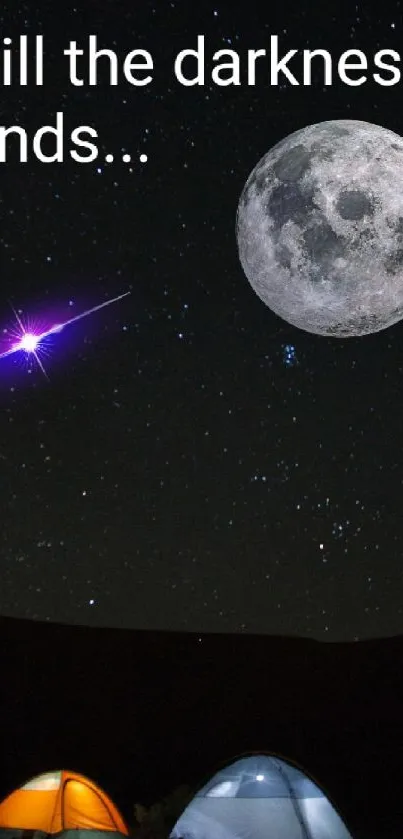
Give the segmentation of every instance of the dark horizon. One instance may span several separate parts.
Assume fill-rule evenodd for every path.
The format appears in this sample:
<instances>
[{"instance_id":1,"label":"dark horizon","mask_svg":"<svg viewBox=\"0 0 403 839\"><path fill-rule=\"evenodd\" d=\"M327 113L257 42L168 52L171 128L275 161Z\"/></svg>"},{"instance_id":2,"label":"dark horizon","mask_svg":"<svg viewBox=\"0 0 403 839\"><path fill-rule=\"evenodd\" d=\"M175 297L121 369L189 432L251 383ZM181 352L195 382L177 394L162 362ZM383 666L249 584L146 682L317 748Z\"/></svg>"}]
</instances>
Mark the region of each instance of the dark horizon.
<instances>
[{"instance_id":1,"label":"dark horizon","mask_svg":"<svg viewBox=\"0 0 403 839\"><path fill-rule=\"evenodd\" d=\"M62 620L22 618L3 612L0 616L0 626L28 627L32 625L36 626L62 628L100 634L105 633L110 635L117 634L124 634L128 637L149 638L159 639L172 637L177 638L207 639L222 638L246 638L251 640L272 641L280 641L301 642L333 647L341 647L360 646L395 642L400 643L403 639L403 633L362 638L356 638L345 640L334 640L327 638L317 638L301 634L270 634L246 631L233 633L224 631L202 631L197 629L187 630L153 628L151 629L91 623L74 623Z\"/></svg>"},{"instance_id":2,"label":"dark horizon","mask_svg":"<svg viewBox=\"0 0 403 839\"><path fill-rule=\"evenodd\" d=\"M374 825L380 838L392 836L400 822L401 747L403 743L401 662L403 655L403 638L339 644L300 639L257 637L246 635L210 636L54 625L0 618L0 671L2 675L2 713L8 724L3 733L0 791L1 797L30 777L54 767L69 768L97 781L119 806L127 822L132 823L135 802L150 806L184 783L195 788L219 766L239 754L254 751L275 752L298 764L324 787L355 836L373 835ZM383 818L388 807L388 824Z\"/></svg>"}]
</instances>

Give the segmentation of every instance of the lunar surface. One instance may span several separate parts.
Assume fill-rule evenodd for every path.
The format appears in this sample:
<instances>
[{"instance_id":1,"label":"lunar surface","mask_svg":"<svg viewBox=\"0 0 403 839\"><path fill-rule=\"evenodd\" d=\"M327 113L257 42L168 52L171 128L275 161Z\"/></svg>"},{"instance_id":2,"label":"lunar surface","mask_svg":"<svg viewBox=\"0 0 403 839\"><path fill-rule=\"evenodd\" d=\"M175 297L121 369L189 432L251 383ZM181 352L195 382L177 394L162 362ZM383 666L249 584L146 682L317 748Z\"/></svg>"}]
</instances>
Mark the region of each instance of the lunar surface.
<instances>
[{"instance_id":1,"label":"lunar surface","mask_svg":"<svg viewBox=\"0 0 403 839\"><path fill-rule=\"evenodd\" d=\"M241 195L237 212L236 231L240 261L251 286L268 307L287 322L308 332L335 337L358 336L378 332L400 321L403 316L403 139L389 130L363 121L341 120L319 123L299 130L280 142L263 157L249 176Z\"/></svg>"}]
</instances>

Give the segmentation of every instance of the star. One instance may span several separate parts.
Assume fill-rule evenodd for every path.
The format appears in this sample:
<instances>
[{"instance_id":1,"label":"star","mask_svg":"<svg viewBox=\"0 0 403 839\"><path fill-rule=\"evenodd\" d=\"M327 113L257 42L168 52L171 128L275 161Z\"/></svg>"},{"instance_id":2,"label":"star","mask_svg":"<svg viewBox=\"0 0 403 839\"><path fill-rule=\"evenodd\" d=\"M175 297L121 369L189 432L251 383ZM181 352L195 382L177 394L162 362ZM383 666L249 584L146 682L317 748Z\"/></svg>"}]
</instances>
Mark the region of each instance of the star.
<instances>
[{"instance_id":1,"label":"star","mask_svg":"<svg viewBox=\"0 0 403 839\"><path fill-rule=\"evenodd\" d=\"M40 355L44 350L43 343L47 337L60 333L68 326L108 306L121 300L129 295L130 291L95 306L59 324L53 324L48 328L41 332L27 331L17 311L13 309L17 325L17 331L15 335L17 339L9 348L0 354L0 360L22 351L29 355L33 355L36 362L44 375L47 376L46 372L41 360Z\"/></svg>"},{"instance_id":2,"label":"star","mask_svg":"<svg viewBox=\"0 0 403 839\"><path fill-rule=\"evenodd\" d=\"M37 349L40 339L40 337L30 333L25 333L20 341L19 348L21 350L23 350L29 353L34 353Z\"/></svg>"}]
</instances>

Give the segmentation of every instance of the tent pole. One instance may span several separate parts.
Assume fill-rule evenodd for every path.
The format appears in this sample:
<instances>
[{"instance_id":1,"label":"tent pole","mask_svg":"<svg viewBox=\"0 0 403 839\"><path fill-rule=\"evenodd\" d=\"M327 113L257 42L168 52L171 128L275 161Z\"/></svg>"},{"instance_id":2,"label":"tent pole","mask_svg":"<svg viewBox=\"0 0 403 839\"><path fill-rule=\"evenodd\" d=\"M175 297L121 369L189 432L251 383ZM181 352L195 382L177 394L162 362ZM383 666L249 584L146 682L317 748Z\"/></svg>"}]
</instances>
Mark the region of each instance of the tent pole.
<instances>
[{"instance_id":1,"label":"tent pole","mask_svg":"<svg viewBox=\"0 0 403 839\"><path fill-rule=\"evenodd\" d=\"M280 765L276 763L277 769L282 777L290 795L296 815L300 825L304 839L311 839L309 832L296 797L291 783L283 769Z\"/></svg>"}]
</instances>

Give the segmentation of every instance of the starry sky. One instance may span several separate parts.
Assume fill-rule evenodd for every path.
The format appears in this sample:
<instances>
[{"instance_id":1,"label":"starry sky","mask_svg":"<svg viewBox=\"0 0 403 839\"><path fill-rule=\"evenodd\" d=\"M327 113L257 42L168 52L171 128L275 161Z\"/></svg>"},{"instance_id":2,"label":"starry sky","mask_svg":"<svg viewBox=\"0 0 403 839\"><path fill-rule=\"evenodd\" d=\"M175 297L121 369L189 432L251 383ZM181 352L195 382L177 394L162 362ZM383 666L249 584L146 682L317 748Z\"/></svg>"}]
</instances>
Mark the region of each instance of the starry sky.
<instances>
[{"instance_id":1,"label":"starry sky","mask_svg":"<svg viewBox=\"0 0 403 839\"><path fill-rule=\"evenodd\" d=\"M244 57L248 48L268 48L270 35L278 33L282 49L325 48L336 55L354 46L368 53L401 47L403 24L400 2L391 3L371 18L370 4L341 3L277 4L126 0L119 3L66 0L60 7L49 0L17 4L9 0L0 11L2 37L45 36L44 87L2 87L0 124L23 126L29 138L28 162L20 165L14 146L0 172L0 329L9 329L15 323L10 301L22 318L67 317L131 290L130 296L78 323L52 341L44 362L48 378L15 356L0 366L0 613L10 616L93 625L205 632L248 632L301 635L326 640L353 640L401 633L403 626L402 436L403 342L401 325L365 339L333 340L307 334L283 323L255 296L240 267L235 240L235 216L240 193L251 170L270 147L296 129L327 119L362 119L402 133L401 85L384 89L371 81L357 89L335 81L331 88L315 77L312 87L269 86L263 69L254 86L219 88L211 82L212 52L230 46ZM119 85L110 87L107 63L96 87L69 85L65 50L70 39L86 42L90 34L119 55ZM180 49L195 47L198 33L206 35L206 85L187 89L174 80L173 61ZM38 163L32 151L32 137L40 126L54 123L57 110L64 113L65 159L63 163ZM136 48L148 49L154 57L153 83L140 89L126 83L122 70L124 55ZM78 164L68 157L70 131L83 123L97 129L99 156L92 164ZM104 161L113 152L116 162Z\"/></svg>"}]
</instances>

